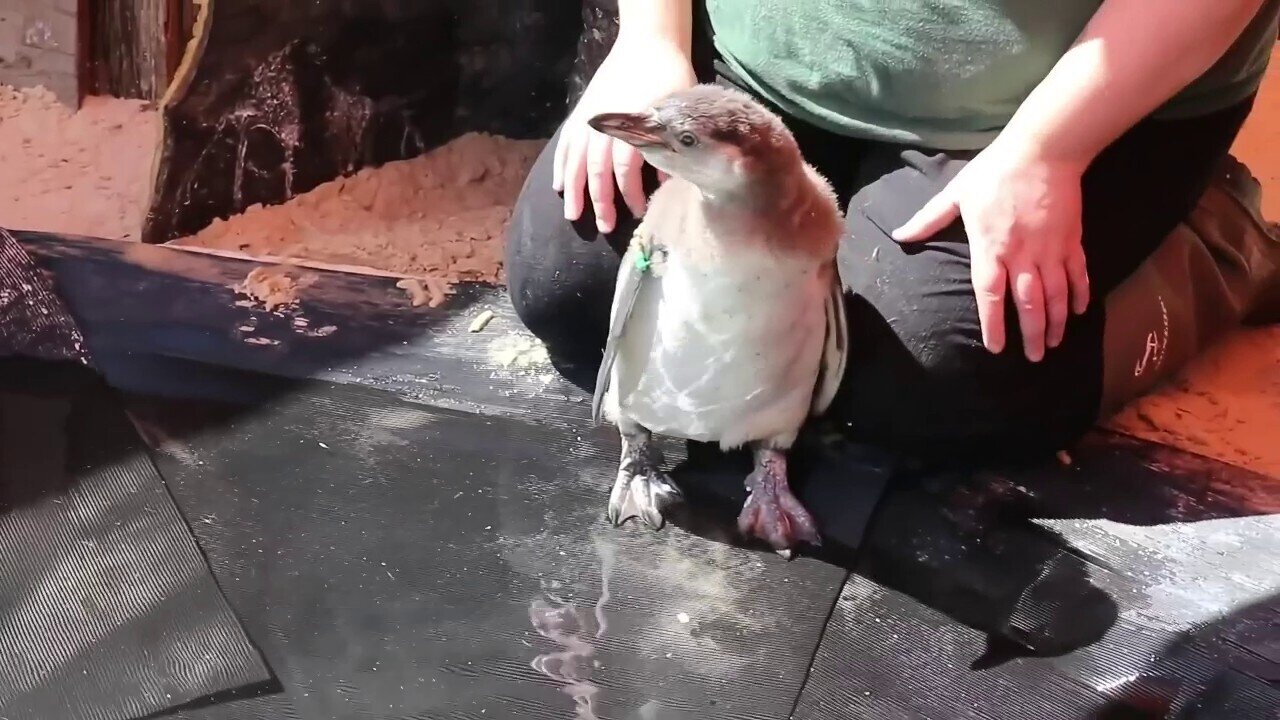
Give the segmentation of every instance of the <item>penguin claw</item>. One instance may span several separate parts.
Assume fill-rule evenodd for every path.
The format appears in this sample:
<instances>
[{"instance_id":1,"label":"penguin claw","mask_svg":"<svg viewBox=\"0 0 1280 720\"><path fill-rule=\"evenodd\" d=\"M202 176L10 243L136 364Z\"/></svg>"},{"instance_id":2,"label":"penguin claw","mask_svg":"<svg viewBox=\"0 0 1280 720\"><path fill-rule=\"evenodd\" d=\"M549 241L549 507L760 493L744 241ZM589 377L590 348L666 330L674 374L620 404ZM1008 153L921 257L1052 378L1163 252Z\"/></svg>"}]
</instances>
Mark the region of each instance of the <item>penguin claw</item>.
<instances>
[{"instance_id":1,"label":"penguin claw","mask_svg":"<svg viewBox=\"0 0 1280 720\"><path fill-rule=\"evenodd\" d=\"M637 518L656 531L662 529L666 523L663 513L681 498L681 492L664 473L653 470L632 474L621 469L611 493L607 513L609 521L617 528L633 518Z\"/></svg>"}]
</instances>

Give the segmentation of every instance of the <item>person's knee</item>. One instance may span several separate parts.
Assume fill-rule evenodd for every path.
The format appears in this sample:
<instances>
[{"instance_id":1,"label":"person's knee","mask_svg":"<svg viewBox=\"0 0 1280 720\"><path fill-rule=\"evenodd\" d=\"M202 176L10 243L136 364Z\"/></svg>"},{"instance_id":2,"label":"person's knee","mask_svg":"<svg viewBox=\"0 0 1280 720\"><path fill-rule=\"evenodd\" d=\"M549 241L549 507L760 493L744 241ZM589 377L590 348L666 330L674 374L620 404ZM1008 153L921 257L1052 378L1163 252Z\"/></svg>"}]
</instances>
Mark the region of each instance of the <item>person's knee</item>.
<instances>
[{"instance_id":1,"label":"person's knee","mask_svg":"<svg viewBox=\"0 0 1280 720\"><path fill-rule=\"evenodd\" d=\"M560 237L572 227L563 217L558 198L552 190L547 156L555 150L550 143L535 163L515 203L506 232L506 254L505 269L509 295L516 315L530 332L545 340L556 337L562 324L569 322L569 297L578 294L574 284L581 279L563 267L564 254L555 247L567 241Z\"/></svg>"},{"instance_id":2,"label":"person's knee","mask_svg":"<svg viewBox=\"0 0 1280 720\"><path fill-rule=\"evenodd\" d=\"M538 251L547 247L556 234L563 231L564 221L558 216L550 183L548 156L554 152L554 143L548 143L534 163L515 202L505 233L505 271L509 293L516 312L522 321L526 321L526 315L536 321L541 313L540 304L553 288L555 268L550 266L545 252Z\"/></svg>"},{"instance_id":3,"label":"person's knee","mask_svg":"<svg viewBox=\"0 0 1280 720\"><path fill-rule=\"evenodd\" d=\"M574 223L564 219L563 198L552 188L555 137L536 160L516 201L506 232L505 270L508 292L518 319L554 353L570 354L599 346L606 332L618 255L608 239L600 237L594 228L594 218L587 216Z\"/></svg>"},{"instance_id":4,"label":"person's knee","mask_svg":"<svg viewBox=\"0 0 1280 720\"><path fill-rule=\"evenodd\" d=\"M607 331L609 299L601 296L600 283L591 278L575 277L571 272L558 275L555 270L541 266L525 267L515 282L509 282L509 294L515 314L526 329L546 345L552 355L576 356L597 349L602 343Z\"/></svg>"},{"instance_id":5,"label":"person's knee","mask_svg":"<svg viewBox=\"0 0 1280 720\"><path fill-rule=\"evenodd\" d=\"M912 454L981 460L999 455L1038 452L1089 426L1093 409L1087 397L1096 374L1097 317L1075 319L1063 344L1035 364L1021 354L1016 315L1008 313L1008 348L996 355L983 347L969 271L968 249L961 226L947 229L932 243L906 246L893 241L888 232L900 218L868 217L865 205L852 204L848 216L848 234L840 250L840 272L847 292L853 343L842 407L854 432Z\"/></svg>"}]
</instances>

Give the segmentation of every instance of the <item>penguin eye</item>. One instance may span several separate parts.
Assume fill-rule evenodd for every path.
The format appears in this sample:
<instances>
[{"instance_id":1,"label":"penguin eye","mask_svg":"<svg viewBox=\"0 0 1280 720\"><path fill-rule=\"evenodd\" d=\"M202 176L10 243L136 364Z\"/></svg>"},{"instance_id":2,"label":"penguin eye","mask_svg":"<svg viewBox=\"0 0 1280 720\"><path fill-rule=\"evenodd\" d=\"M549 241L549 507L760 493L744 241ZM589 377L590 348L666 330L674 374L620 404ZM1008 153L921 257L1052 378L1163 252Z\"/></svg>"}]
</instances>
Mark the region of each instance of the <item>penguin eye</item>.
<instances>
[{"instance_id":1,"label":"penguin eye","mask_svg":"<svg viewBox=\"0 0 1280 720\"><path fill-rule=\"evenodd\" d=\"M677 140L682 147L690 148L698 144L698 138L692 133L687 131L679 134Z\"/></svg>"}]
</instances>

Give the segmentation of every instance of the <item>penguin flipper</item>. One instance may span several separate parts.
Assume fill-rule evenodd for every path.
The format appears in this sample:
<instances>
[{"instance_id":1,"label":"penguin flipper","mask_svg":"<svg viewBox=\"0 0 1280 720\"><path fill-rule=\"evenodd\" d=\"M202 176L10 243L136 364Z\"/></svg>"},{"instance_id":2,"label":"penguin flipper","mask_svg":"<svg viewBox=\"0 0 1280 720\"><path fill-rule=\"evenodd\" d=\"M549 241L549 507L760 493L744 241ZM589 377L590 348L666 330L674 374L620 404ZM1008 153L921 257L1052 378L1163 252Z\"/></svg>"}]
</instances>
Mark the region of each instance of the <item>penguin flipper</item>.
<instances>
[{"instance_id":1,"label":"penguin flipper","mask_svg":"<svg viewBox=\"0 0 1280 720\"><path fill-rule=\"evenodd\" d=\"M830 265L832 278L825 306L825 312L827 328L820 368L811 408L812 415L821 415L829 408L837 393L845 373L849 352L849 344L847 314L843 290L835 264Z\"/></svg>"},{"instance_id":2,"label":"penguin flipper","mask_svg":"<svg viewBox=\"0 0 1280 720\"><path fill-rule=\"evenodd\" d=\"M638 244L633 242L623 256L616 283L610 318L610 325L601 365L598 371L592 402L592 420L596 425L601 422L603 401L608 389L625 327L640 293L647 271L647 266L642 262L645 251Z\"/></svg>"}]
</instances>

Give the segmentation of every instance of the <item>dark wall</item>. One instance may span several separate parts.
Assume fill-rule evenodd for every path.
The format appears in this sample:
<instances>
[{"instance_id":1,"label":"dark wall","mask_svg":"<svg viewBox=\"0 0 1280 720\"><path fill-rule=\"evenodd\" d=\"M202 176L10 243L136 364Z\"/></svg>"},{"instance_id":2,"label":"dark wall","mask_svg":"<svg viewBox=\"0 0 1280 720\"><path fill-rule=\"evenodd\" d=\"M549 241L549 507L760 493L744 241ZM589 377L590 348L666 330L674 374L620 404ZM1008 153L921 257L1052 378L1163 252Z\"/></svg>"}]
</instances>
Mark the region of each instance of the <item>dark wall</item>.
<instances>
[{"instance_id":1,"label":"dark wall","mask_svg":"<svg viewBox=\"0 0 1280 720\"><path fill-rule=\"evenodd\" d=\"M159 243L200 230L215 218L232 215L255 203L274 204L364 166L415 156L467 131L485 131L519 138L548 137L564 114L583 29L583 6L572 0L311 0L302 3L271 0L216 0L208 26L207 46L185 93L165 110L166 132L144 240Z\"/></svg>"},{"instance_id":2,"label":"dark wall","mask_svg":"<svg viewBox=\"0 0 1280 720\"><path fill-rule=\"evenodd\" d=\"M573 104L581 95L590 79L608 52L617 36L618 28L618 17L617 0L582 0L582 31L579 39L578 54L574 64L570 88L570 99Z\"/></svg>"}]
</instances>

